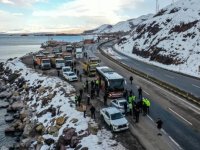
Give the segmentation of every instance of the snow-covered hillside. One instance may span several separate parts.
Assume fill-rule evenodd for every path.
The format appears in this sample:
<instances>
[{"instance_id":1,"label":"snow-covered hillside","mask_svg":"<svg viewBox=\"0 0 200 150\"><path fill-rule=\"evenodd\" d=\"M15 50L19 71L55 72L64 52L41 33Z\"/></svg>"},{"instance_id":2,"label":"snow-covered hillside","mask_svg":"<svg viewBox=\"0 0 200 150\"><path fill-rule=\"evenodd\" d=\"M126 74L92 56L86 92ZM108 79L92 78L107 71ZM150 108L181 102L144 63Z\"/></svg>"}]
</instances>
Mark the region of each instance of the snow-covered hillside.
<instances>
[{"instance_id":1,"label":"snow-covered hillside","mask_svg":"<svg viewBox=\"0 0 200 150\"><path fill-rule=\"evenodd\" d=\"M128 53L130 56L130 53L135 54L132 56L141 56L150 62L160 66L161 63L166 65L162 65L162 67L185 73L196 76L200 76L199 70L200 62L200 0L180 0L173 5L169 5L161 10L153 17L143 22L137 27L132 31L130 35L125 38L128 40L124 40L116 45L114 46L119 50L123 50L124 53ZM139 59L142 57L136 57Z\"/></svg>"},{"instance_id":2,"label":"snow-covered hillside","mask_svg":"<svg viewBox=\"0 0 200 150\"><path fill-rule=\"evenodd\" d=\"M85 33L109 33L124 32L128 32L135 28L137 25L144 21L145 21L150 18L154 16L151 14L147 14L149 15L144 15L134 19L132 19L125 21L120 22L114 25L110 25L106 24L99 27L95 29L89 31L85 31Z\"/></svg>"}]
</instances>

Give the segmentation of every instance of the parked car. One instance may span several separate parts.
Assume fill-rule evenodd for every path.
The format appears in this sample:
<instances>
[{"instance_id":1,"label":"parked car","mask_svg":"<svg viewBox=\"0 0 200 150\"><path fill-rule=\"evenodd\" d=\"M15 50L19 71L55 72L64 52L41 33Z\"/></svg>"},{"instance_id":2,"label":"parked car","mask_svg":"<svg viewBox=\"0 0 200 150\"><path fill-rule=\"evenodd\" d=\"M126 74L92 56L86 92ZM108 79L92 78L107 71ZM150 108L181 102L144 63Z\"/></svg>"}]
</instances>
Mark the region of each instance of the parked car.
<instances>
[{"instance_id":1,"label":"parked car","mask_svg":"<svg viewBox=\"0 0 200 150\"><path fill-rule=\"evenodd\" d=\"M113 132L118 131L125 130L129 128L129 124L127 120L117 108L113 107L107 107L109 108L104 108L100 110L100 113L104 120L108 125Z\"/></svg>"},{"instance_id":2,"label":"parked car","mask_svg":"<svg viewBox=\"0 0 200 150\"><path fill-rule=\"evenodd\" d=\"M66 80L71 81L77 81L78 79L77 75L73 72L65 72L63 75Z\"/></svg>"},{"instance_id":3,"label":"parked car","mask_svg":"<svg viewBox=\"0 0 200 150\"><path fill-rule=\"evenodd\" d=\"M112 107L116 107L118 109L123 113L125 112L124 109L124 105L127 105L127 112L129 112L129 108L127 100L123 98L120 98L112 100L110 104Z\"/></svg>"},{"instance_id":4,"label":"parked car","mask_svg":"<svg viewBox=\"0 0 200 150\"><path fill-rule=\"evenodd\" d=\"M66 67L62 67L61 73L62 73L63 76L65 74L63 73L72 72L72 70L70 66L64 66Z\"/></svg>"}]
</instances>

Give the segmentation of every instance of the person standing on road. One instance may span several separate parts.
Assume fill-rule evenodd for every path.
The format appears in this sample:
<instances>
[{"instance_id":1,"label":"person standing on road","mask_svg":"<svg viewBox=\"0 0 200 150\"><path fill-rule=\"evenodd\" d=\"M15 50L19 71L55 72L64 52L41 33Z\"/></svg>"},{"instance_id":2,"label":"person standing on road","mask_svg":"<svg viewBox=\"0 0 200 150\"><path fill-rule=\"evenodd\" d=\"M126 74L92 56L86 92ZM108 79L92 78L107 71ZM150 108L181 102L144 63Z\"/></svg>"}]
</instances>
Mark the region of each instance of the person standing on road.
<instances>
[{"instance_id":1,"label":"person standing on road","mask_svg":"<svg viewBox=\"0 0 200 150\"><path fill-rule=\"evenodd\" d=\"M157 121L156 124L157 122L157 127L159 131L160 132L156 135L162 136L161 132L160 131L162 127L163 123L163 122L159 117Z\"/></svg>"},{"instance_id":2,"label":"person standing on road","mask_svg":"<svg viewBox=\"0 0 200 150\"><path fill-rule=\"evenodd\" d=\"M35 70L36 68L36 63L33 59L33 64Z\"/></svg>"},{"instance_id":3,"label":"person standing on road","mask_svg":"<svg viewBox=\"0 0 200 150\"><path fill-rule=\"evenodd\" d=\"M132 103L129 103L129 112L132 117L133 110L133 106Z\"/></svg>"},{"instance_id":4,"label":"person standing on road","mask_svg":"<svg viewBox=\"0 0 200 150\"><path fill-rule=\"evenodd\" d=\"M150 104L150 100L146 98L146 104L147 110L147 114L149 114Z\"/></svg>"},{"instance_id":5,"label":"person standing on road","mask_svg":"<svg viewBox=\"0 0 200 150\"><path fill-rule=\"evenodd\" d=\"M87 105L90 105L90 96L88 92L87 97Z\"/></svg>"},{"instance_id":6,"label":"person standing on road","mask_svg":"<svg viewBox=\"0 0 200 150\"><path fill-rule=\"evenodd\" d=\"M77 100L78 102L78 106L80 107L81 100L81 96L79 95Z\"/></svg>"},{"instance_id":7,"label":"person standing on road","mask_svg":"<svg viewBox=\"0 0 200 150\"><path fill-rule=\"evenodd\" d=\"M86 81L86 92L90 91L89 90L89 84L87 79Z\"/></svg>"},{"instance_id":8,"label":"person standing on road","mask_svg":"<svg viewBox=\"0 0 200 150\"><path fill-rule=\"evenodd\" d=\"M84 118L86 118L86 114L87 106L83 104L82 107L84 114Z\"/></svg>"},{"instance_id":9,"label":"person standing on road","mask_svg":"<svg viewBox=\"0 0 200 150\"><path fill-rule=\"evenodd\" d=\"M95 88L94 87L94 82L93 79L90 83L91 85L91 89Z\"/></svg>"},{"instance_id":10,"label":"person standing on road","mask_svg":"<svg viewBox=\"0 0 200 150\"><path fill-rule=\"evenodd\" d=\"M107 94L105 92L104 99L104 106L107 106Z\"/></svg>"},{"instance_id":11,"label":"person standing on road","mask_svg":"<svg viewBox=\"0 0 200 150\"><path fill-rule=\"evenodd\" d=\"M124 114L127 115L127 111L128 107L127 108L128 103L126 103L128 102L124 103Z\"/></svg>"},{"instance_id":12,"label":"person standing on road","mask_svg":"<svg viewBox=\"0 0 200 150\"><path fill-rule=\"evenodd\" d=\"M95 110L96 110L94 106L92 105L90 109L91 113L91 118L95 119Z\"/></svg>"},{"instance_id":13,"label":"person standing on road","mask_svg":"<svg viewBox=\"0 0 200 150\"><path fill-rule=\"evenodd\" d=\"M76 73L79 78L79 70L77 68Z\"/></svg>"},{"instance_id":14,"label":"person standing on road","mask_svg":"<svg viewBox=\"0 0 200 150\"><path fill-rule=\"evenodd\" d=\"M147 115L147 109L146 102L146 98L143 98L142 101L143 114L143 116Z\"/></svg>"},{"instance_id":15,"label":"person standing on road","mask_svg":"<svg viewBox=\"0 0 200 150\"><path fill-rule=\"evenodd\" d=\"M58 78L60 75L60 70L58 68L57 73Z\"/></svg>"},{"instance_id":16,"label":"person standing on road","mask_svg":"<svg viewBox=\"0 0 200 150\"><path fill-rule=\"evenodd\" d=\"M83 94L83 90L82 87L79 91L81 99L82 99Z\"/></svg>"},{"instance_id":17,"label":"person standing on road","mask_svg":"<svg viewBox=\"0 0 200 150\"><path fill-rule=\"evenodd\" d=\"M132 85L133 78L131 75L129 79L131 83Z\"/></svg>"},{"instance_id":18,"label":"person standing on road","mask_svg":"<svg viewBox=\"0 0 200 150\"><path fill-rule=\"evenodd\" d=\"M136 105L135 112L135 122L138 123L139 122L139 118L140 110L138 105Z\"/></svg>"},{"instance_id":19,"label":"person standing on road","mask_svg":"<svg viewBox=\"0 0 200 150\"><path fill-rule=\"evenodd\" d=\"M142 89L143 88L139 87L138 92L138 96L139 100L142 100Z\"/></svg>"}]
</instances>

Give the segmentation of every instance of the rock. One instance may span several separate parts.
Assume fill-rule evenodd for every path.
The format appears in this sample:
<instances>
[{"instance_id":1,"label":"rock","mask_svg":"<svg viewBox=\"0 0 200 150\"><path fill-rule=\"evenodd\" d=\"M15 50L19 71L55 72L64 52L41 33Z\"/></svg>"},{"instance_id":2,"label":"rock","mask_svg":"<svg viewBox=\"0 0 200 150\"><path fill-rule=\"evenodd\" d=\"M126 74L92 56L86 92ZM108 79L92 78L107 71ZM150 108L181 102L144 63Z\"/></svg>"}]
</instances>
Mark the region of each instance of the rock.
<instances>
[{"instance_id":1,"label":"rock","mask_svg":"<svg viewBox=\"0 0 200 150\"><path fill-rule=\"evenodd\" d=\"M56 119L56 125L57 125L61 126L65 123L66 119L65 117L60 117Z\"/></svg>"},{"instance_id":2,"label":"rock","mask_svg":"<svg viewBox=\"0 0 200 150\"><path fill-rule=\"evenodd\" d=\"M12 94L11 92L4 91L0 93L0 99L9 98L13 95Z\"/></svg>"},{"instance_id":3,"label":"rock","mask_svg":"<svg viewBox=\"0 0 200 150\"><path fill-rule=\"evenodd\" d=\"M28 123L30 124L26 124L24 128L23 134L23 138L24 136L25 138L34 134L33 132L34 126L34 124L32 123Z\"/></svg>"},{"instance_id":4,"label":"rock","mask_svg":"<svg viewBox=\"0 0 200 150\"><path fill-rule=\"evenodd\" d=\"M14 74L10 74L8 77L8 82L11 83L12 83L21 75L17 73L12 73Z\"/></svg>"},{"instance_id":5,"label":"rock","mask_svg":"<svg viewBox=\"0 0 200 150\"><path fill-rule=\"evenodd\" d=\"M30 138L24 138L26 139L22 139L20 144L21 146L21 148L26 149L28 149L32 143L33 140Z\"/></svg>"},{"instance_id":6,"label":"rock","mask_svg":"<svg viewBox=\"0 0 200 150\"><path fill-rule=\"evenodd\" d=\"M37 90L39 94L41 94L45 92L46 91L45 87L42 86Z\"/></svg>"},{"instance_id":7,"label":"rock","mask_svg":"<svg viewBox=\"0 0 200 150\"><path fill-rule=\"evenodd\" d=\"M37 144L43 144L44 138L42 136L38 136L37 139Z\"/></svg>"},{"instance_id":8,"label":"rock","mask_svg":"<svg viewBox=\"0 0 200 150\"><path fill-rule=\"evenodd\" d=\"M65 128L63 131L63 136L65 141L70 144L71 142L71 140L73 136L77 136L77 133L74 131L77 129L71 128Z\"/></svg>"},{"instance_id":9,"label":"rock","mask_svg":"<svg viewBox=\"0 0 200 150\"><path fill-rule=\"evenodd\" d=\"M13 127L9 127L7 128L6 128L4 132L6 133L4 134L14 134L15 130L15 128Z\"/></svg>"},{"instance_id":10,"label":"rock","mask_svg":"<svg viewBox=\"0 0 200 150\"><path fill-rule=\"evenodd\" d=\"M97 133L99 129L98 125L94 123L89 123L88 126L88 128L90 132L91 133L95 135L97 135Z\"/></svg>"},{"instance_id":11,"label":"rock","mask_svg":"<svg viewBox=\"0 0 200 150\"><path fill-rule=\"evenodd\" d=\"M9 103L4 101L3 100L0 104L0 108L7 108L9 105Z\"/></svg>"},{"instance_id":12,"label":"rock","mask_svg":"<svg viewBox=\"0 0 200 150\"><path fill-rule=\"evenodd\" d=\"M48 129L48 134L51 134L52 135L58 132L58 128L54 126L50 126Z\"/></svg>"},{"instance_id":13,"label":"rock","mask_svg":"<svg viewBox=\"0 0 200 150\"><path fill-rule=\"evenodd\" d=\"M14 102L11 106L12 110L16 111L17 110L21 110L24 106L23 102Z\"/></svg>"},{"instance_id":14,"label":"rock","mask_svg":"<svg viewBox=\"0 0 200 150\"><path fill-rule=\"evenodd\" d=\"M78 121L78 119L74 118L69 121L73 123L79 122Z\"/></svg>"},{"instance_id":15,"label":"rock","mask_svg":"<svg viewBox=\"0 0 200 150\"><path fill-rule=\"evenodd\" d=\"M6 114L5 117L5 122L10 122L14 121L14 119L12 115L8 114Z\"/></svg>"},{"instance_id":16,"label":"rock","mask_svg":"<svg viewBox=\"0 0 200 150\"><path fill-rule=\"evenodd\" d=\"M46 145L47 144L49 146L55 142L54 139L50 138L49 139L45 139L44 141Z\"/></svg>"},{"instance_id":17,"label":"rock","mask_svg":"<svg viewBox=\"0 0 200 150\"><path fill-rule=\"evenodd\" d=\"M71 140L70 145L71 148L75 148L79 142L79 140L77 136L72 136Z\"/></svg>"},{"instance_id":18,"label":"rock","mask_svg":"<svg viewBox=\"0 0 200 150\"><path fill-rule=\"evenodd\" d=\"M74 150L78 150L83 146L80 144L76 146Z\"/></svg>"},{"instance_id":19,"label":"rock","mask_svg":"<svg viewBox=\"0 0 200 150\"><path fill-rule=\"evenodd\" d=\"M45 126L44 128L43 124L38 124L40 125L37 125L35 129L37 133L42 134L45 130Z\"/></svg>"},{"instance_id":20,"label":"rock","mask_svg":"<svg viewBox=\"0 0 200 150\"><path fill-rule=\"evenodd\" d=\"M29 110L24 110L22 111L21 111L19 115L20 115L20 119L22 120L27 117L28 117L29 112L27 111Z\"/></svg>"},{"instance_id":21,"label":"rock","mask_svg":"<svg viewBox=\"0 0 200 150\"><path fill-rule=\"evenodd\" d=\"M82 148L80 149L82 150L88 150L88 147L84 147Z\"/></svg>"}]
</instances>

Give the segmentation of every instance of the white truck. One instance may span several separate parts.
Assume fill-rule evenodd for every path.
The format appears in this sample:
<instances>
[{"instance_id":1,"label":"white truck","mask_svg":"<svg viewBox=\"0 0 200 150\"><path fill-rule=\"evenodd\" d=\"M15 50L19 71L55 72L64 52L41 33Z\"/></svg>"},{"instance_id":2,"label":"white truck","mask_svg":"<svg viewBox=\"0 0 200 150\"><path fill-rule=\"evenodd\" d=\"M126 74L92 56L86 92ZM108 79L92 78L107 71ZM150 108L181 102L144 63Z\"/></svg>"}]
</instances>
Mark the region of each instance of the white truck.
<instances>
[{"instance_id":1,"label":"white truck","mask_svg":"<svg viewBox=\"0 0 200 150\"><path fill-rule=\"evenodd\" d=\"M103 118L106 123L107 123L111 130L111 131L115 132L116 131L120 131L125 130L129 128L129 124L127 120L117 108L113 107L107 107L109 108L104 108L100 110L100 114Z\"/></svg>"},{"instance_id":2,"label":"white truck","mask_svg":"<svg viewBox=\"0 0 200 150\"><path fill-rule=\"evenodd\" d=\"M77 59L82 58L83 58L83 52L82 48L76 48L75 55Z\"/></svg>"},{"instance_id":3,"label":"white truck","mask_svg":"<svg viewBox=\"0 0 200 150\"><path fill-rule=\"evenodd\" d=\"M55 65L56 69L60 69L65 66L65 62L63 58L56 58L55 61Z\"/></svg>"}]
</instances>

